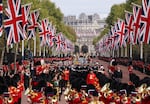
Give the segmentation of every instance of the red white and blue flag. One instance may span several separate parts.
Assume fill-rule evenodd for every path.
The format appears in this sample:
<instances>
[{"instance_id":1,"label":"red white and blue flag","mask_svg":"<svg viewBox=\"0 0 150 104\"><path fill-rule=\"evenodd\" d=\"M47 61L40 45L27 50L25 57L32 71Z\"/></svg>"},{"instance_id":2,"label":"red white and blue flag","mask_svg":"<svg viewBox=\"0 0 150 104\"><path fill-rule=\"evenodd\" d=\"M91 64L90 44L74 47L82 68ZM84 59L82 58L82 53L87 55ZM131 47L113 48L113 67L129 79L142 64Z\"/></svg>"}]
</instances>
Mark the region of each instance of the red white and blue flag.
<instances>
[{"instance_id":1,"label":"red white and blue flag","mask_svg":"<svg viewBox=\"0 0 150 104\"><path fill-rule=\"evenodd\" d=\"M28 20L29 23L28 28L28 39L29 39L35 36L36 35L35 31L36 33L36 29L39 25L38 21L39 15L39 10L35 10L30 13L30 18Z\"/></svg>"},{"instance_id":2,"label":"red white and blue flag","mask_svg":"<svg viewBox=\"0 0 150 104\"><path fill-rule=\"evenodd\" d=\"M66 40L62 42L62 51L65 52L67 51L67 41Z\"/></svg>"},{"instance_id":3,"label":"red white and blue flag","mask_svg":"<svg viewBox=\"0 0 150 104\"><path fill-rule=\"evenodd\" d=\"M2 36L3 30L3 5L2 0L0 0L0 38Z\"/></svg>"},{"instance_id":4,"label":"red white and blue flag","mask_svg":"<svg viewBox=\"0 0 150 104\"><path fill-rule=\"evenodd\" d=\"M49 33L48 34L48 44L51 48L54 44L55 32L54 34L55 30L55 27L51 25L53 24L49 23L48 26Z\"/></svg>"},{"instance_id":5,"label":"red white and blue flag","mask_svg":"<svg viewBox=\"0 0 150 104\"><path fill-rule=\"evenodd\" d=\"M9 45L13 43L17 43L21 41L22 40L26 39L26 35L24 34L23 33L22 21L21 6L21 0L7 0L7 4L8 8L6 8L5 12L6 10L5 15L6 15L4 19L4 26L6 31L7 39L7 45Z\"/></svg>"},{"instance_id":6,"label":"red white and blue flag","mask_svg":"<svg viewBox=\"0 0 150 104\"><path fill-rule=\"evenodd\" d=\"M142 7L141 22L141 26L140 37L141 41L145 43L150 44L150 0L142 0Z\"/></svg>"},{"instance_id":7,"label":"red white and blue flag","mask_svg":"<svg viewBox=\"0 0 150 104\"><path fill-rule=\"evenodd\" d=\"M56 46L57 44L56 50L61 50L62 46L62 33L59 33L56 37Z\"/></svg>"},{"instance_id":8,"label":"red white and blue flag","mask_svg":"<svg viewBox=\"0 0 150 104\"><path fill-rule=\"evenodd\" d=\"M118 36L117 32L119 29L118 23L117 21L111 29L112 34L113 32L112 41L113 45L112 43L113 47L114 50L119 48L119 34Z\"/></svg>"},{"instance_id":9,"label":"red white and blue flag","mask_svg":"<svg viewBox=\"0 0 150 104\"><path fill-rule=\"evenodd\" d=\"M48 23L49 23L47 18L46 18L42 20L39 25L39 35L41 43L41 46L49 44L48 43L48 38L47 40L49 32L48 27Z\"/></svg>"},{"instance_id":10,"label":"red white and blue flag","mask_svg":"<svg viewBox=\"0 0 150 104\"><path fill-rule=\"evenodd\" d=\"M140 40L139 41L140 36L139 38L140 32L140 25L141 17L141 13L142 11L141 6L134 4L133 5L133 14L134 20L133 27L134 31L133 29L134 37L134 44L139 44Z\"/></svg>"},{"instance_id":11,"label":"red white and blue flag","mask_svg":"<svg viewBox=\"0 0 150 104\"><path fill-rule=\"evenodd\" d=\"M112 46L110 47L114 48L115 38L115 30L114 26L111 26L111 30L110 30L112 41Z\"/></svg>"},{"instance_id":12,"label":"red white and blue flag","mask_svg":"<svg viewBox=\"0 0 150 104\"><path fill-rule=\"evenodd\" d=\"M133 14L127 11L125 11L125 38L127 42L127 43L132 44L133 44Z\"/></svg>"},{"instance_id":13,"label":"red white and blue flag","mask_svg":"<svg viewBox=\"0 0 150 104\"><path fill-rule=\"evenodd\" d=\"M126 45L125 38L124 40L125 34L125 22L123 20L119 19L118 20L118 28L117 33L119 36L119 41L120 47L124 47L123 46L125 47Z\"/></svg>"},{"instance_id":14,"label":"red white and blue flag","mask_svg":"<svg viewBox=\"0 0 150 104\"><path fill-rule=\"evenodd\" d=\"M23 32L27 37L27 31L26 33L27 29L26 31L27 28L28 20L30 12L31 6L31 4L25 4L27 5L22 5L21 9L22 11L21 10L22 14L22 22L23 28Z\"/></svg>"}]
</instances>

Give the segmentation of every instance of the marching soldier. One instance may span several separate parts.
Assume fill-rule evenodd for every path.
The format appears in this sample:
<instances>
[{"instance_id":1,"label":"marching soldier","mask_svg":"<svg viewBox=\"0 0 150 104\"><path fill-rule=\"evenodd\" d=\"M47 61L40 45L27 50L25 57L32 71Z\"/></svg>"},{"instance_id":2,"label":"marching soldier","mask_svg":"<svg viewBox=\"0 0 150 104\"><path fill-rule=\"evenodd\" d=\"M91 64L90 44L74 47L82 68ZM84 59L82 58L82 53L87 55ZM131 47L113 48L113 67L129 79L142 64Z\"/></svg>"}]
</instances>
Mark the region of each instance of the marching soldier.
<instances>
[{"instance_id":1,"label":"marching soldier","mask_svg":"<svg viewBox=\"0 0 150 104\"><path fill-rule=\"evenodd\" d=\"M69 80L70 72L68 68L66 66L63 72L63 78L64 86L66 87Z\"/></svg>"},{"instance_id":2,"label":"marching soldier","mask_svg":"<svg viewBox=\"0 0 150 104\"><path fill-rule=\"evenodd\" d=\"M90 70L86 78L86 82L88 86L93 85L95 85L95 83L100 83L98 81L98 77L97 79L95 72L94 74L93 70Z\"/></svg>"}]
</instances>

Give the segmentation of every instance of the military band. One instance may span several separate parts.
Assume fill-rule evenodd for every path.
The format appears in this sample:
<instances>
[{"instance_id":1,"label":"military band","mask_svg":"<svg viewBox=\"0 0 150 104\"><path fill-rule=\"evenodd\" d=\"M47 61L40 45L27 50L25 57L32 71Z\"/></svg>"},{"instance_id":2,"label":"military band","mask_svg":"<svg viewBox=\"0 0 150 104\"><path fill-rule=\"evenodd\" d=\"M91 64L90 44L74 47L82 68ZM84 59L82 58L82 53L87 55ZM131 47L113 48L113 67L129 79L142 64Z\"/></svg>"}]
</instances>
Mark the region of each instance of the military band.
<instances>
[{"instance_id":1,"label":"military band","mask_svg":"<svg viewBox=\"0 0 150 104\"><path fill-rule=\"evenodd\" d=\"M66 65L60 64L58 59L56 63L49 63L51 62L42 58L41 59L26 61L22 62L22 64L18 65L18 70L15 72L13 69L13 65L9 66L8 65L4 65L0 72L0 104L21 104L22 96L27 96L27 100L29 104L57 104L61 101L63 96L67 104L150 104L150 78L146 77L143 79L139 79L133 75L134 73L130 73L130 79L132 83L123 83L116 78L122 78L122 72L121 75L118 67L116 70L117 64L112 62L111 61L111 65L108 67L111 72L111 77L106 75L106 69L101 63L95 62L88 64L79 64L74 63ZM65 59L65 61L71 61L66 59ZM126 69L128 70L131 72L131 69ZM59 60L62 61L63 59ZM138 79L138 84L137 82Z\"/></svg>"}]
</instances>

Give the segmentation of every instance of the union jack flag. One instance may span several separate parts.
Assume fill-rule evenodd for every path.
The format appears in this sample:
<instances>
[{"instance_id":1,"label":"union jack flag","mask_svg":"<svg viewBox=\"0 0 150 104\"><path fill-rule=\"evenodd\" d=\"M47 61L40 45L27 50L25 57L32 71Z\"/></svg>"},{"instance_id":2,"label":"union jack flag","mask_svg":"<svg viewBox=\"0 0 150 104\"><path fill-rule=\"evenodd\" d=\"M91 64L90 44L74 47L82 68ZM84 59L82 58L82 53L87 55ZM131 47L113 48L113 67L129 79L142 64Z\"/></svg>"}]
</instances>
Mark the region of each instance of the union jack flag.
<instances>
[{"instance_id":1,"label":"union jack flag","mask_svg":"<svg viewBox=\"0 0 150 104\"><path fill-rule=\"evenodd\" d=\"M62 35L63 34L59 33L56 38L56 46L57 44L56 50L60 50L62 47Z\"/></svg>"},{"instance_id":2,"label":"union jack flag","mask_svg":"<svg viewBox=\"0 0 150 104\"><path fill-rule=\"evenodd\" d=\"M26 39L26 35L24 34L23 33L22 21L21 6L21 0L8 0L7 2L8 8L6 8L6 10L5 15L6 15L4 19L4 26L6 31L7 37L7 45L10 45L12 43L17 43L21 41L22 40Z\"/></svg>"},{"instance_id":3,"label":"union jack flag","mask_svg":"<svg viewBox=\"0 0 150 104\"><path fill-rule=\"evenodd\" d=\"M115 30L114 26L111 26L111 31L110 29L112 41L112 48L114 48L115 38Z\"/></svg>"},{"instance_id":4,"label":"union jack flag","mask_svg":"<svg viewBox=\"0 0 150 104\"><path fill-rule=\"evenodd\" d=\"M74 47L73 46L70 40L67 39L66 42L66 46L67 50L66 48L67 51L72 51L70 50Z\"/></svg>"},{"instance_id":5,"label":"union jack flag","mask_svg":"<svg viewBox=\"0 0 150 104\"><path fill-rule=\"evenodd\" d=\"M62 42L62 50L63 52L67 51L67 41L66 40Z\"/></svg>"},{"instance_id":6,"label":"union jack flag","mask_svg":"<svg viewBox=\"0 0 150 104\"><path fill-rule=\"evenodd\" d=\"M149 44L150 44L150 0L142 0L142 8L141 23L141 31L139 32L141 32L140 36L141 36L143 42Z\"/></svg>"},{"instance_id":7,"label":"union jack flag","mask_svg":"<svg viewBox=\"0 0 150 104\"><path fill-rule=\"evenodd\" d=\"M127 43L133 44L133 14L127 11L125 11L125 39L127 39Z\"/></svg>"},{"instance_id":8,"label":"union jack flag","mask_svg":"<svg viewBox=\"0 0 150 104\"><path fill-rule=\"evenodd\" d=\"M49 23L47 18L43 19L41 22L41 24L39 24L39 33L40 37L39 35L41 42L41 46L46 45L48 43L48 39L47 39L49 32L48 27L48 23Z\"/></svg>"},{"instance_id":9,"label":"union jack flag","mask_svg":"<svg viewBox=\"0 0 150 104\"><path fill-rule=\"evenodd\" d=\"M120 40L119 44L120 42L120 47L125 46L126 46L126 43L124 38L125 32L125 22L123 20L119 19L118 20L118 28L117 33L119 36L119 42Z\"/></svg>"},{"instance_id":10,"label":"union jack flag","mask_svg":"<svg viewBox=\"0 0 150 104\"><path fill-rule=\"evenodd\" d=\"M108 45L107 43L108 47L107 45L108 49L110 49L112 48L112 42L113 40L112 35L110 30L107 37L107 41Z\"/></svg>"},{"instance_id":11,"label":"union jack flag","mask_svg":"<svg viewBox=\"0 0 150 104\"><path fill-rule=\"evenodd\" d=\"M119 43L119 34L118 36L117 32L119 28L118 29L118 25L117 21L114 25L114 26L111 27L111 33L113 34L112 37L112 48L115 49L113 50L118 49Z\"/></svg>"},{"instance_id":12,"label":"union jack flag","mask_svg":"<svg viewBox=\"0 0 150 104\"><path fill-rule=\"evenodd\" d=\"M22 22L23 28L23 32L27 37L26 27L27 29L28 20L30 12L31 6L31 4L25 4L27 5L22 5L21 9L22 11L21 10L22 14Z\"/></svg>"},{"instance_id":13,"label":"union jack flag","mask_svg":"<svg viewBox=\"0 0 150 104\"><path fill-rule=\"evenodd\" d=\"M133 27L134 31L133 29L134 37L134 44L138 44L139 42L140 26L141 16L141 14L142 10L140 6L132 3L133 5L133 14L134 20Z\"/></svg>"},{"instance_id":14,"label":"union jack flag","mask_svg":"<svg viewBox=\"0 0 150 104\"><path fill-rule=\"evenodd\" d=\"M51 25L53 24L49 23L48 26L49 33L48 34L48 43L50 44L48 44L51 48L54 44L54 40L55 36L54 37L55 32L54 34L55 30L55 27Z\"/></svg>"},{"instance_id":15,"label":"union jack flag","mask_svg":"<svg viewBox=\"0 0 150 104\"><path fill-rule=\"evenodd\" d=\"M35 35L36 27L40 26L39 25L38 21L39 15L39 10L35 10L30 13L30 18L28 20L29 23L28 28L28 39L29 39L35 36L36 34Z\"/></svg>"},{"instance_id":16,"label":"union jack flag","mask_svg":"<svg viewBox=\"0 0 150 104\"><path fill-rule=\"evenodd\" d=\"M0 0L0 38L2 35L3 29L2 31L3 27L2 23L3 17L3 7L2 0Z\"/></svg>"}]
</instances>

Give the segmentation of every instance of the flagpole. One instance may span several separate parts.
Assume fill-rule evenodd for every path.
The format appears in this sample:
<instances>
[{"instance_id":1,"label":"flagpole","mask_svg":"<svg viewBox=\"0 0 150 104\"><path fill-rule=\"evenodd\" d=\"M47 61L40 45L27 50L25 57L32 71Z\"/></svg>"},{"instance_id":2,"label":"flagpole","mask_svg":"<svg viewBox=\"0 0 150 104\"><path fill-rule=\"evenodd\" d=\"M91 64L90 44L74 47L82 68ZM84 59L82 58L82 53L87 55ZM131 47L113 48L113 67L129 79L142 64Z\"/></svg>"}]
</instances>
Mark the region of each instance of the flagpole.
<instances>
[{"instance_id":1,"label":"flagpole","mask_svg":"<svg viewBox=\"0 0 150 104\"><path fill-rule=\"evenodd\" d=\"M39 44L39 56L41 56L41 46Z\"/></svg>"},{"instance_id":2,"label":"flagpole","mask_svg":"<svg viewBox=\"0 0 150 104\"><path fill-rule=\"evenodd\" d=\"M125 48L125 57L127 57L127 45Z\"/></svg>"},{"instance_id":3,"label":"flagpole","mask_svg":"<svg viewBox=\"0 0 150 104\"><path fill-rule=\"evenodd\" d=\"M45 47L46 49L45 45L43 51L43 55L45 58Z\"/></svg>"},{"instance_id":4,"label":"flagpole","mask_svg":"<svg viewBox=\"0 0 150 104\"><path fill-rule=\"evenodd\" d=\"M121 57L125 56L123 54L124 49L123 48L123 47L120 48L121 52Z\"/></svg>"},{"instance_id":5,"label":"flagpole","mask_svg":"<svg viewBox=\"0 0 150 104\"><path fill-rule=\"evenodd\" d=\"M5 47L4 46L2 52L1 57L0 68L2 68L4 56L5 54L4 55L5 51Z\"/></svg>"},{"instance_id":6,"label":"flagpole","mask_svg":"<svg viewBox=\"0 0 150 104\"><path fill-rule=\"evenodd\" d=\"M37 36L33 37L34 43L34 56L36 56L36 37Z\"/></svg>"},{"instance_id":7,"label":"flagpole","mask_svg":"<svg viewBox=\"0 0 150 104\"><path fill-rule=\"evenodd\" d=\"M30 40L28 40L28 50L30 50Z\"/></svg>"},{"instance_id":8,"label":"flagpole","mask_svg":"<svg viewBox=\"0 0 150 104\"><path fill-rule=\"evenodd\" d=\"M0 61L0 68L2 69L3 62L5 55L5 51L7 54L7 49L6 51L7 45L4 45L1 56L1 61L0 59L1 63ZM5 44L7 44L6 35L4 35L4 40Z\"/></svg>"},{"instance_id":9,"label":"flagpole","mask_svg":"<svg viewBox=\"0 0 150 104\"><path fill-rule=\"evenodd\" d=\"M22 59L24 59L24 40L22 40Z\"/></svg>"},{"instance_id":10,"label":"flagpole","mask_svg":"<svg viewBox=\"0 0 150 104\"><path fill-rule=\"evenodd\" d=\"M130 58L132 58L132 44L130 42Z\"/></svg>"},{"instance_id":11,"label":"flagpole","mask_svg":"<svg viewBox=\"0 0 150 104\"><path fill-rule=\"evenodd\" d=\"M115 57L115 51L113 47L113 57Z\"/></svg>"},{"instance_id":12,"label":"flagpole","mask_svg":"<svg viewBox=\"0 0 150 104\"><path fill-rule=\"evenodd\" d=\"M16 45L15 49L16 47L15 52L14 62L14 66L15 74L17 72L17 68L16 63L17 57L18 47L18 43L16 43Z\"/></svg>"},{"instance_id":13,"label":"flagpole","mask_svg":"<svg viewBox=\"0 0 150 104\"><path fill-rule=\"evenodd\" d=\"M143 42L141 42L140 47L140 59L143 60Z\"/></svg>"}]
</instances>

